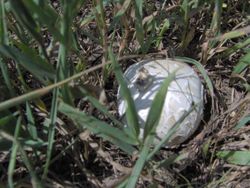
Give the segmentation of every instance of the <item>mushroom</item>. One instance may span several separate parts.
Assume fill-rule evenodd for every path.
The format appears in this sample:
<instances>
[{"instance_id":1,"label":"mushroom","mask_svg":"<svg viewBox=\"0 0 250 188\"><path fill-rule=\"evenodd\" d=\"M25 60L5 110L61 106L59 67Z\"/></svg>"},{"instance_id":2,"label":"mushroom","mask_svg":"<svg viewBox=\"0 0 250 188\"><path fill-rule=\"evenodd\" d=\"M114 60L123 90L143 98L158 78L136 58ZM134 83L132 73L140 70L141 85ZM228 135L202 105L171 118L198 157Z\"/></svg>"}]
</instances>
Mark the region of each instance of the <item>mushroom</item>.
<instances>
[{"instance_id":1,"label":"mushroom","mask_svg":"<svg viewBox=\"0 0 250 188\"><path fill-rule=\"evenodd\" d=\"M140 126L140 138L142 138L145 123L153 100L165 78L172 72L176 70L175 79L171 82L167 92L163 108L160 117L159 123L156 129L156 136L154 140L154 144L157 144L171 129L179 119L195 105L196 105L194 109L181 123L166 145L164 146L167 147L179 145L189 138L195 131L199 125L203 115L203 86L200 79L195 71L190 66L185 63L168 59L163 59L161 60L143 61L132 65L125 71L124 76L134 101L136 109L138 114ZM118 111L120 116L123 117L126 110L126 101L121 97L120 88L118 88ZM123 120L125 125L129 123L124 118Z\"/></svg>"}]
</instances>

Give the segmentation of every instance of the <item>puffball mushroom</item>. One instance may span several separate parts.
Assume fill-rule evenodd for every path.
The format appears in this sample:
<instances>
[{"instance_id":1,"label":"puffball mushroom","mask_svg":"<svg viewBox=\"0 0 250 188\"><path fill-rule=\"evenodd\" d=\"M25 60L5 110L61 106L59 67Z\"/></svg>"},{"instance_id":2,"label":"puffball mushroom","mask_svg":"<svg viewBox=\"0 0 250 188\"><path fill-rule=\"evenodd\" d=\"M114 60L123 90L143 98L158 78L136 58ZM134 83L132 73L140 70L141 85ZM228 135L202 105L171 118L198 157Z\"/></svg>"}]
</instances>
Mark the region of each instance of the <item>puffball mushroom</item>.
<instances>
[{"instance_id":1,"label":"puffball mushroom","mask_svg":"<svg viewBox=\"0 0 250 188\"><path fill-rule=\"evenodd\" d=\"M144 127L152 102L162 83L171 72L178 70L175 74L175 79L170 84L166 95L164 105L160 117L159 123L156 129L156 136L154 142L156 145L165 136L182 116L191 109L194 104L196 104L196 106L192 112L183 120L175 132L165 146L166 147L175 146L180 144L189 138L195 131L200 123L203 113L203 87L201 81L195 71L190 66L185 63L168 59L164 59L160 60L144 61L132 65L125 71L124 76L132 96L134 100L139 119L140 126L140 137L142 138ZM127 107L126 102L121 95L120 88L118 88L118 111L120 116L123 118ZM125 125L129 123L124 120Z\"/></svg>"}]
</instances>

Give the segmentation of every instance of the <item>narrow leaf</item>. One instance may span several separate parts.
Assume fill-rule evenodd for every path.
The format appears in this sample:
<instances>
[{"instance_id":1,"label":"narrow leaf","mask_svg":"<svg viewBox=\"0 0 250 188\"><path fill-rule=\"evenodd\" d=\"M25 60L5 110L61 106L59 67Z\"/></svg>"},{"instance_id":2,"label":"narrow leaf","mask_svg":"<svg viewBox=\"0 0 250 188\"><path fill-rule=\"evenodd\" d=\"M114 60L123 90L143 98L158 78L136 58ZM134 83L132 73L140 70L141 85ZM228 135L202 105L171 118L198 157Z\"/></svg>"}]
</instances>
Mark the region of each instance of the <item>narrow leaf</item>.
<instances>
[{"instance_id":1,"label":"narrow leaf","mask_svg":"<svg viewBox=\"0 0 250 188\"><path fill-rule=\"evenodd\" d=\"M106 139L115 144L125 151L126 152L130 154L134 151L134 148L129 144L136 144L136 141L124 133L124 131L120 130L117 128L113 127L110 125L91 116L89 116L83 112L80 111L62 102L61 102L59 106L59 111L64 114L66 115L79 125L79 126L83 128L87 128L92 132Z\"/></svg>"},{"instance_id":2,"label":"narrow leaf","mask_svg":"<svg viewBox=\"0 0 250 188\"><path fill-rule=\"evenodd\" d=\"M9 0L11 9L15 16L15 18L21 25L26 27L26 28L29 32L34 38L37 41L41 48L40 48L44 56L44 57L48 59L48 56L45 49L42 36L41 35L39 32L40 28L39 27L35 21L27 8L23 3L23 1L19 0L20 1L13 0Z\"/></svg>"},{"instance_id":3,"label":"narrow leaf","mask_svg":"<svg viewBox=\"0 0 250 188\"><path fill-rule=\"evenodd\" d=\"M122 6L115 16L114 19L118 19L116 18L123 16L121 15L125 15L124 14L127 10L131 2L131 0L125 0Z\"/></svg>"},{"instance_id":4,"label":"narrow leaf","mask_svg":"<svg viewBox=\"0 0 250 188\"><path fill-rule=\"evenodd\" d=\"M12 46L0 45L0 53L5 56L11 58L22 65L25 69L29 71L41 81L46 83L46 79L43 79L46 77L51 79L54 78L54 72L52 67L52 69L48 68L52 65L48 65L47 63L40 63L40 61L34 61L28 56L20 52L19 50ZM49 66L46 68L45 64ZM39 59L41 60L40 57Z\"/></svg>"},{"instance_id":5,"label":"narrow leaf","mask_svg":"<svg viewBox=\"0 0 250 188\"><path fill-rule=\"evenodd\" d=\"M136 162L135 167L134 165L133 170L127 183L126 188L129 188L136 187L136 184L143 169L147 160L148 155L150 150L150 147L154 137L155 136L151 135L146 138L145 143L141 151L140 152L139 158Z\"/></svg>"},{"instance_id":6,"label":"narrow leaf","mask_svg":"<svg viewBox=\"0 0 250 188\"><path fill-rule=\"evenodd\" d=\"M135 2L134 0L135 6L135 16L136 14L135 23L136 33L136 37L142 48L144 48L144 37L143 20L142 9L143 1L141 0L136 0Z\"/></svg>"},{"instance_id":7,"label":"narrow leaf","mask_svg":"<svg viewBox=\"0 0 250 188\"><path fill-rule=\"evenodd\" d=\"M244 126L248 124L246 123L250 123L250 115L249 115L245 117L240 120L234 129L237 129L235 130L239 129Z\"/></svg>"},{"instance_id":8,"label":"narrow leaf","mask_svg":"<svg viewBox=\"0 0 250 188\"><path fill-rule=\"evenodd\" d=\"M0 3L0 44L8 44L8 36L6 23L5 12L4 0L1 0Z\"/></svg>"},{"instance_id":9,"label":"narrow leaf","mask_svg":"<svg viewBox=\"0 0 250 188\"><path fill-rule=\"evenodd\" d=\"M38 139L37 130L36 130L34 118L31 110L30 105L27 101L26 104L26 115L28 123L27 124L28 127L27 127L30 134L32 138L32 139L36 140Z\"/></svg>"},{"instance_id":10,"label":"narrow leaf","mask_svg":"<svg viewBox=\"0 0 250 188\"><path fill-rule=\"evenodd\" d=\"M201 64L197 61L193 59L185 57L177 57L174 59L178 60L193 64L194 65L198 68L199 71L202 75L205 80L206 83L212 97L214 96L214 94L213 85L211 80L208 75L206 71Z\"/></svg>"},{"instance_id":11,"label":"narrow leaf","mask_svg":"<svg viewBox=\"0 0 250 188\"><path fill-rule=\"evenodd\" d=\"M240 59L238 64L234 67L233 72L234 73L239 74L245 69L248 67L250 67L250 53L247 54Z\"/></svg>"},{"instance_id":12,"label":"narrow leaf","mask_svg":"<svg viewBox=\"0 0 250 188\"><path fill-rule=\"evenodd\" d=\"M247 39L243 41L238 43L224 51L225 52L221 55L224 57L227 57L233 53L240 49L242 49L247 46L250 45L250 38L247 38Z\"/></svg>"},{"instance_id":13,"label":"narrow leaf","mask_svg":"<svg viewBox=\"0 0 250 188\"><path fill-rule=\"evenodd\" d=\"M175 163L184 159L187 159L189 154L187 151L186 153L182 153L178 155L177 154L173 154L168 157L168 158L161 161L159 163L157 166L158 168L161 167L165 167L165 168L170 166L171 164Z\"/></svg>"},{"instance_id":14,"label":"narrow leaf","mask_svg":"<svg viewBox=\"0 0 250 188\"><path fill-rule=\"evenodd\" d=\"M28 171L30 175L31 179L32 186L36 188L42 188L41 183L36 174L33 167L32 162L32 161L28 156L26 152L23 148L19 141L14 137L5 132L1 132L0 130L0 137L1 137L8 140L13 142L13 144L17 145L19 151L23 162L27 168Z\"/></svg>"},{"instance_id":15,"label":"narrow leaf","mask_svg":"<svg viewBox=\"0 0 250 188\"><path fill-rule=\"evenodd\" d=\"M86 74L98 69L102 68L102 64L83 71L68 78L59 82L55 83L43 88L38 89L33 91L8 100L4 101L0 103L0 111L2 111L9 108L30 100L35 100L33 99L38 98L46 94L56 87L59 87L75 79L77 79ZM110 62L105 63L108 64L110 64Z\"/></svg>"},{"instance_id":16,"label":"narrow leaf","mask_svg":"<svg viewBox=\"0 0 250 188\"><path fill-rule=\"evenodd\" d=\"M221 22L222 6L222 0L215 0L213 15L212 20L210 27L212 31L213 31L215 35L218 35L220 32Z\"/></svg>"},{"instance_id":17,"label":"narrow leaf","mask_svg":"<svg viewBox=\"0 0 250 188\"><path fill-rule=\"evenodd\" d=\"M229 163L239 165L250 165L250 151L248 150L246 151L220 151L216 153L216 156L225 160Z\"/></svg>"},{"instance_id":18,"label":"narrow leaf","mask_svg":"<svg viewBox=\"0 0 250 188\"><path fill-rule=\"evenodd\" d=\"M241 37L241 36L246 35L250 33L250 26L246 26L246 27L232 31L226 33L215 38L213 39L216 40L227 40L229 39Z\"/></svg>"},{"instance_id":19,"label":"narrow leaf","mask_svg":"<svg viewBox=\"0 0 250 188\"><path fill-rule=\"evenodd\" d=\"M36 3L32 1L23 1L24 4L33 15L34 19L36 19L42 24L46 25L51 34L59 41L63 43L64 39L60 32L60 30L58 30L58 20L60 20L60 15L55 12L52 8L44 3L42 7L41 6L41 5Z\"/></svg>"},{"instance_id":20,"label":"narrow leaf","mask_svg":"<svg viewBox=\"0 0 250 188\"><path fill-rule=\"evenodd\" d=\"M83 95L87 97L87 98L95 108L96 108L101 112L108 117L117 125L121 128L123 127L123 124L119 121L111 114L109 112L107 108L103 105L95 98L93 97L89 94L88 93L83 87L79 87L79 91L82 92Z\"/></svg>"},{"instance_id":21,"label":"narrow leaf","mask_svg":"<svg viewBox=\"0 0 250 188\"><path fill-rule=\"evenodd\" d=\"M120 86L122 98L123 97L125 101L126 99L127 106L126 115L128 127L130 129L131 133L134 138L137 138L139 134L139 125L138 116L133 99L125 81L121 70L110 48L109 49L109 56L112 63L116 78Z\"/></svg>"},{"instance_id":22,"label":"narrow leaf","mask_svg":"<svg viewBox=\"0 0 250 188\"><path fill-rule=\"evenodd\" d=\"M14 172L16 163L16 159L18 148L18 143L17 145L14 141L12 147L11 151L11 155L8 168L8 183L9 187L14 188L13 177ZM16 141L17 140L19 135L21 124L21 119L22 119L20 115L17 120L15 131L14 137Z\"/></svg>"}]
</instances>

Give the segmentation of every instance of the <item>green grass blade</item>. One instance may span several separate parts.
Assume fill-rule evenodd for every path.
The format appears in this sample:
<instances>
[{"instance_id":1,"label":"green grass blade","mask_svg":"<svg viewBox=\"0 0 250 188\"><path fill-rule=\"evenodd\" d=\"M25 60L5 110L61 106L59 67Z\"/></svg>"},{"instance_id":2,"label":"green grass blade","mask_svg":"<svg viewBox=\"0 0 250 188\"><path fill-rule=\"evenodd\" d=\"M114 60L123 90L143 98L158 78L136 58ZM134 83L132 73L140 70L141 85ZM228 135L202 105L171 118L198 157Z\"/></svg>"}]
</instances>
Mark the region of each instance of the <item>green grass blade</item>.
<instances>
[{"instance_id":1,"label":"green grass blade","mask_svg":"<svg viewBox=\"0 0 250 188\"><path fill-rule=\"evenodd\" d=\"M5 12L4 0L1 0L0 3L0 44L4 44L7 45L9 44L9 40L8 36L7 27L6 21ZM4 81L10 93L11 97L14 97L15 95L14 89L13 89L9 75L9 73L6 65L3 58L0 57L0 64L1 72L3 76Z\"/></svg>"},{"instance_id":2,"label":"green grass blade","mask_svg":"<svg viewBox=\"0 0 250 188\"><path fill-rule=\"evenodd\" d=\"M126 177L123 181L122 179L122 183L121 181L118 185L115 186L118 188L125 188L128 182L128 177L126 180Z\"/></svg>"},{"instance_id":3,"label":"green grass blade","mask_svg":"<svg viewBox=\"0 0 250 188\"><path fill-rule=\"evenodd\" d=\"M0 45L0 53L5 56L9 58L11 58L22 65L25 69L29 71L35 76L42 82L46 83L46 77L52 79L54 78L54 72L53 68L49 68L53 66L51 65L50 65L44 61L39 57L36 58L33 55L33 57L29 57L28 55L21 52L19 50L12 46ZM33 62L33 58L35 58L34 60L38 60L39 61L34 61Z\"/></svg>"},{"instance_id":4,"label":"green grass blade","mask_svg":"<svg viewBox=\"0 0 250 188\"><path fill-rule=\"evenodd\" d=\"M20 143L25 146L30 147L34 150L37 149L41 149L43 147L44 149L44 146L47 146L47 142L44 142L44 141L40 139L36 140L28 139L20 139ZM38 155L39 155L38 152L34 151L35 154Z\"/></svg>"},{"instance_id":5,"label":"green grass blade","mask_svg":"<svg viewBox=\"0 0 250 188\"><path fill-rule=\"evenodd\" d=\"M136 15L135 21L136 37L138 41L142 48L143 49L144 49L144 45L147 45L145 44L144 43L144 32L142 20L143 20L143 13L142 9L143 5L143 0L136 0L135 2L134 0L135 8L135 17Z\"/></svg>"},{"instance_id":6,"label":"green grass blade","mask_svg":"<svg viewBox=\"0 0 250 188\"><path fill-rule=\"evenodd\" d=\"M14 135L17 122L17 118L15 117L20 113L16 112L12 113L11 112L7 110L0 113L0 132L3 131L11 135ZM12 145L13 145L11 141L5 139L0 137L0 151L8 151L10 150Z\"/></svg>"},{"instance_id":7,"label":"green grass blade","mask_svg":"<svg viewBox=\"0 0 250 188\"><path fill-rule=\"evenodd\" d=\"M58 107L58 102L59 88L55 88L53 91L52 106L51 104L50 119L49 129L48 140L48 144L47 151L46 162L45 164L43 173L42 178L43 179L47 177L47 175L50 163L52 152L53 145L55 132L55 126L57 117ZM55 82L55 84L57 80L56 78Z\"/></svg>"},{"instance_id":8,"label":"green grass blade","mask_svg":"<svg viewBox=\"0 0 250 188\"><path fill-rule=\"evenodd\" d=\"M131 3L131 0L125 0L122 6L115 16L114 18L119 17L123 15L124 15L124 14L128 9Z\"/></svg>"},{"instance_id":9,"label":"green grass blade","mask_svg":"<svg viewBox=\"0 0 250 188\"><path fill-rule=\"evenodd\" d=\"M168 30L170 26L170 22L169 19L164 19L163 21L163 25L161 26L160 31L157 38L156 42L156 46L159 47L159 44L160 46L162 39L163 41L164 35L164 33Z\"/></svg>"},{"instance_id":10,"label":"green grass blade","mask_svg":"<svg viewBox=\"0 0 250 188\"><path fill-rule=\"evenodd\" d=\"M3 131L0 131L0 137L4 138L5 139L13 142L13 144L17 145L17 146L22 158L22 160L27 168L29 172L31 179L32 186L36 188L42 188L42 187L41 183L37 177L37 176L30 161L31 161L28 157L26 152L24 150L22 146L19 141L14 138L14 137L7 133Z\"/></svg>"},{"instance_id":11,"label":"green grass blade","mask_svg":"<svg viewBox=\"0 0 250 188\"><path fill-rule=\"evenodd\" d=\"M191 8L188 0L183 0L180 7L181 8L182 18L181 16L182 22L183 27L182 25L183 30L182 33L181 42L180 46L181 50L185 50L189 43L192 37L188 36L191 30L190 31L189 24L189 15L191 11Z\"/></svg>"},{"instance_id":12,"label":"green grass blade","mask_svg":"<svg viewBox=\"0 0 250 188\"><path fill-rule=\"evenodd\" d=\"M86 96L89 101L90 101L92 105L105 115L110 118L113 122L121 128L124 126L121 122L116 119L113 115L109 113L108 109L103 105L95 98L93 97L89 94L88 93L83 87L79 87L80 92L85 96Z\"/></svg>"},{"instance_id":13,"label":"green grass blade","mask_svg":"<svg viewBox=\"0 0 250 188\"><path fill-rule=\"evenodd\" d=\"M213 39L215 40L226 40L240 37L246 35L250 33L250 26L246 26L246 27L232 31L226 33L219 36L215 38Z\"/></svg>"},{"instance_id":14,"label":"green grass blade","mask_svg":"<svg viewBox=\"0 0 250 188\"><path fill-rule=\"evenodd\" d=\"M125 0L122 5L122 6L118 12L114 15L114 18L111 24L110 29L110 30L115 28L113 27L119 22L121 17L125 15L125 12L129 9L131 2L131 0Z\"/></svg>"},{"instance_id":15,"label":"green grass blade","mask_svg":"<svg viewBox=\"0 0 250 188\"><path fill-rule=\"evenodd\" d=\"M186 23L188 20L189 6L188 1L187 0L183 0L180 6L180 7L184 14L183 13L183 18Z\"/></svg>"},{"instance_id":16,"label":"green grass blade","mask_svg":"<svg viewBox=\"0 0 250 188\"><path fill-rule=\"evenodd\" d=\"M129 130L134 138L138 138L139 132L139 125L138 116L133 99L125 81L123 77L123 75L118 63L117 62L115 58L113 53L109 47L109 56L112 63L116 78L120 86L121 92L122 97L126 100L127 106L126 114L127 122Z\"/></svg>"},{"instance_id":17,"label":"green grass blade","mask_svg":"<svg viewBox=\"0 0 250 188\"><path fill-rule=\"evenodd\" d=\"M86 18L80 21L79 25L80 27L81 28L93 21L95 19L95 15L94 17L93 13L89 14L91 15L86 16Z\"/></svg>"},{"instance_id":18,"label":"green grass blade","mask_svg":"<svg viewBox=\"0 0 250 188\"><path fill-rule=\"evenodd\" d=\"M214 97L214 93L213 86L212 82L208 75L206 71L203 67L202 64L201 64L197 61L193 59L185 57L177 57L174 59L181 61L182 61L195 65L199 71L202 75L205 80L207 86L210 92L210 94L213 98Z\"/></svg>"},{"instance_id":19,"label":"green grass blade","mask_svg":"<svg viewBox=\"0 0 250 188\"><path fill-rule=\"evenodd\" d=\"M9 43L8 39L8 35L6 23L5 11L4 0L1 0L0 3L0 44L7 44Z\"/></svg>"},{"instance_id":20,"label":"green grass blade","mask_svg":"<svg viewBox=\"0 0 250 188\"><path fill-rule=\"evenodd\" d=\"M8 187L10 188L14 188L13 176L16 163L16 158L18 149L18 145L13 145L11 150L11 154L8 168Z\"/></svg>"},{"instance_id":21,"label":"green grass blade","mask_svg":"<svg viewBox=\"0 0 250 188\"><path fill-rule=\"evenodd\" d=\"M26 112L27 122L28 120L27 125L27 127L30 134L32 138L32 139L37 140L38 138L37 130L35 124L34 118L31 110L30 105L27 101L26 104Z\"/></svg>"},{"instance_id":22,"label":"green grass blade","mask_svg":"<svg viewBox=\"0 0 250 188\"><path fill-rule=\"evenodd\" d=\"M13 41L13 46L10 46L10 48L13 48L21 51L19 52L21 53L25 56L27 56L30 60L31 61L38 66L40 66L37 68L39 68L43 71L49 72L47 74L49 74L49 78L54 79L54 76L50 76L55 74L55 71L53 66L50 62L45 60L45 59L40 56L38 50L36 50L32 48L31 49L29 45L24 43L23 42ZM17 48L13 47L16 46ZM31 66L30 64L29 66ZM46 72L45 74L46 76Z\"/></svg>"},{"instance_id":23,"label":"green grass blade","mask_svg":"<svg viewBox=\"0 0 250 188\"><path fill-rule=\"evenodd\" d=\"M215 0L213 15L211 24L210 28L215 35L218 35L220 32L221 22L222 6L223 1L221 0Z\"/></svg>"},{"instance_id":24,"label":"green grass blade","mask_svg":"<svg viewBox=\"0 0 250 188\"><path fill-rule=\"evenodd\" d=\"M58 81L63 80L68 77L70 76L70 71L69 73L70 67L68 66L67 59L67 49L65 45L63 44L61 44L59 50L59 60L57 68L58 72ZM68 86L66 85L64 85L61 90L62 96L64 100L65 101L70 104L73 105L73 101L71 93Z\"/></svg>"},{"instance_id":25,"label":"green grass blade","mask_svg":"<svg viewBox=\"0 0 250 188\"><path fill-rule=\"evenodd\" d=\"M73 17L78 9L79 9L83 1L72 0L70 1L62 1L63 13L62 21L61 26L61 33L65 40L63 40L65 41L60 43L58 60L59 58L58 67L57 65L58 75L59 81L64 79L70 76L71 74L70 70L73 70L72 64L68 63L67 61L67 57L68 53L71 48L73 39L72 31L72 27ZM74 104L73 101L72 95L67 85L64 85L61 91L63 99L68 103L72 105Z\"/></svg>"},{"instance_id":26,"label":"green grass blade","mask_svg":"<svg viewBox=\"0 0 250 188\"><path fill-rule=\"evenodd\" d=\"M78 79L84 75L85 75L95 70L99 69L103 67L103 65L98 65L89 69L74 75L71 77L61 81L48 86L22 95L5 101L0 103L0 111L2 111L12 107L30 100L33 100L42 96L46 94L52 90L57 87L59 87L75 79ZM110 62L106 63L109 64L110 64Z\"/></svg>"},{"instance_id":27,"label":"green grass blade","mask_svg":"<svg viewBox=\"0 0 250 188\"><path fill-rule=\"evenodd\" d=\"M161 161L157 164L157 168L161 168L162 167L167 168L165 167L170 167L170 165L177 162L187 158L189 153L187 151L186 153L176 154L174 154L168 157L168 158Z\"/></svg>"},{"instance_id":28,"label":"green grass blade","mask_svg":"<svg viewBox=\"0 0 250 188\"><path fill-rule=\"evenodd\" d=\"M135 144L136 144L136 140L135 140L127 135L123 131L95 118L91 116L86 115L85 113L78 110L62 102L61 102L59 107L59 111L69 117L80 126L80 127L89 129L89 130L95 134L104 138L115 144L125 151L126 152L130 154L134 151L135 151L133 147L130 145Z\"/></svg>"},{"instance_id":29,"label":"green grass blade","mask_svg":"<svg viewBox=\"0 0 250 188\"><path fill-rule=\"evenodd\" d=\"M250 53L247 54L240 59L238 64L234 67L233 72L233 73L238 74L239 74L245 69L248 67L250 67Z\"/></svg>"},{"instance_id":30,"label":"green grass blade","mask_svg":"<svg viewBox=\"0 0 250 188\"><path fill-rule=\"evenodd\" d=\"M28 157L26 153L22 147L21 148L19 143L18 145L20 146L18 146L19 150L21 153L22 159L24 162L26 166L29 171L31 178L31 182L33 187L36 188L41 188L43 187L34 170L32 169L34 169L31 163L29 162L31 161Z\"/></svg>"},{"instance_id":31,"label":"green grass blade","mask_svg":"<svg viewBox=\"0 0 250 188\"><path fill-rule=\"evenodd\" d=\"M232 164L241 165L245 165L249 166L250 164L250 151L248 150L244 151L220 151L216 153L216 156L225 160L229 163Z\"/></svg>"},{"instance_id":32,"label":"green grass blade","mask_svg":"<svg viewBox=\"0 0 250 188\"><path fill-rule=\"evenodd\" d=\"M245 117L240 120L237 124L234 129L236 130L239 129L244 126L247 125L248 122L249 124L250 120L250 115L249 115Z\"/></svg>"},{"instance_id":33,"label":"green grass blade","mask_svg":"<svg viewBox=\"0 0 250 188\"><path fill-rule=\"evenodd\" d=\"M8 70L6 64L4 63L2 58L0 58L0 64L1 72L3 76L4 81L10 93L10 96L13 97L16 95L14 89L13 90L13 85L10 83L12 82L10 78Z\"/></svg>"},{"instance_id":34,"label":"green grass blade","mask_svg":"<svg viewBox=\"0 0 250 188\"><path fill-rule=\"evenodd\" d=\"M126 187L127 188L137 187L136 186L136 184L141 173L141 172L143 169L147 160L148 154L150 150L150 147L154 137L154 135L150 135L146 138L145 143L141 151L140 150L140 155L138 160L137 160L129 179L128 180Z\"/></svg>"},{"instance_id":35,"label":"green grass blade","mask_svg":"<svg viewBox=\"0 0 250 188\"><path fill-rule=\"evenodd\" d=\"M15 144L14 141L12 147L11 151L11 155L8 168L8 185L10 188L14 188L13 177L15 167L16 163L16 159L18 148L18 144ZM17 120L16 125L14 136L14 139L17 140L19 135L21 124L21 119L22 119L20 115Z\"/></svg>"},{"instance_id":36,"label":"green grass blade","mask_svg":"<svg viewBox=\"0 0 250 188\"><path fill-rule=\"evenodd\" d=\"M65 40L64 41L60 43L58 58L58 62L56 70L56 74L55 83L59 81L63 80L70 76L70 71L72 67L69 66L71 65L67 62L67 58L68 50L69 52L71 46L72 32L72 23L75 12L79 7L79 5L83 2L81 1L71 0L73 1L61 1L63 9L63 14L60 31ZM55 88L53 91L52 105L51 109L49 130L48 141L47 154L46 163L44 168L43 177L44 179L47 175L49 166L51 158L55 132L55 127L57 116L58 108L58 104L59 88ZM68 85L64 85L61 90L62 96L65 102L74 105L71 93L69 89Z\"/></svg>"},{"instance_id":37,"label":"green grass blade","mask_svg":"<svg viewBox=\"0 0 250 188\"><path fill-rule=\"evenodd\" d=\"M53 84L53 85L48 86L44 88L38 89L34 91L27 93L17 97L6 100L0 103L0 111L2 111L15 106L23 103L30 100L33 100L42 96L46 94L52 90L54 88L59 86L57 84Z\"/></svg>"},{"instance_id":38,"label":"green grass blade","mask_svg":"<svg viewBox=\"0 0 250 188\"><path fill-rule=\"evenodd\" d=\"M222 5L222 0L215 0L214 3L214 7L212 20L210 25L210 29L211 33L215 36L218 36L220 34L221 26L221 21L222 7L223 3ZM212 40L210 41L209 41L208 45L208 49L211 49L215 47L217 42L218 41Z\"/></svg>"},{"instance_id":39,"label":"green grass blade","mask_svg":"<svg viewBox=\"0 0 250 188\"><path fill-rule=\"evenodd\" d=\"M27 34L23 34L28 32L24 29L26 28L22 26L21 23L17 22L16 22L12 24L10 24L9 23L8 28L10 32L15 33L15 34L20 41L25 44L29 44L30 40L31 37ZM11 40L15 41L16 40L11 38ZM11 13L8 14L11 15ZM10 17L9 19L11 19Z\"/></svg>"},{"instance_id":40,"label":"green grass blade","mask_svg":"<svg viewBox=\"0 0 250 188\"><path fill-rule=\"evenodd\" d=\"M2 130L3 126L10 124L16 124L13 122L16 122L16 118L14 117L18 114L16 113L12 113L14 114L10 113L12 112L7 111L3 112L0 114L0 119L1 117L0 122L0 127Z\"/></svg>"},{"instance_id":41,"label":"green grass blade","mask_svg":"<svg viewBox=\"0 0 250 188\"><path fill-rule=\"evenodd\" d=\"M44 24L48 29L52 36L56 38L56 40L61 41L59 42L64 42L65 39L64 38L58 29L59 25L58 22L60 19L60 15L55 12L55 10L48 5L47 4L43 4L41 8L41 5L36 3L32 1L23 1L24 5L32 12L34 19L36 19L38 20L40 24Z\"/></svg>"},{"instance_id":42,"label":"green grass blade","mask_svg":"<svg viewBox=\"0 0 250 188\"><path fill-rule=\"evenodd\" d=\"M64 114L66 115L79 124L81 128L82 127L85 128L85 127L89 129L96 134L105 134L109 136L123 141L129 144L135 144L135 140L129 138L123 131L108 124L95 118L84 113L66 104L67 103L60 102L59 111Z\"/></svg>"},{"instance_id":43,"label":"green grass blade","mask_svg":"<svg viewBox=\"0 0 250 188\"><path fill-rule=\"evenodd\" d=\"M222 57L227 57L233 53L240 49L242 49L247 46L250 45L250 38L248 38L242 42L240 42L236 44L232 47L231 47L226 50L225 51L222 55Z\"/></svg>"},{"instance_id":44,"label":"green grass blade","mask_svg":"<svg viewBox=\"0 0 250 188\"><path fill-rule=\"evenodd\" d=\"M147 136L155 131L160 119L165 101L168 90L168 88L171 82L174 80L176 71L178 71L179 70L175 70L175 71L168 75L168 76L164 81L161 86L154 99L150 108L147 119L145 124L144 135L143 134L144 141Z\"/></svg>"},{"instance_id":45,"label":"green grass blade","mask_svg":"<svg viewBox=\"0 0 250 188\"><path fill-rule=\"evenodd\" d=\"M37 41L42 42L42 38L37 31L38 27L36 23L32 17L29 10L24 6L23 1L19 0L21 1L9 0L11 9L15 16L18 21L29 30L34 37Z\"/></svg>"},{"instance_id":46,"label":"green grass blade","mask_svg":"<svg viewBox=\"0 0 250 188\"><path fill-rule=\"evenodd\" d=\"M45 49L42 37L39 32L40 30L39 26L37 24L31 15L29 10L25 6L23 3L23 1L9 0L11 9L15 16L15 19L23 26L21 27L25 26L25 27L38 43L39 44L43 54L46 59L48 59L48 56Z\"/></svg>"}]
</instances>

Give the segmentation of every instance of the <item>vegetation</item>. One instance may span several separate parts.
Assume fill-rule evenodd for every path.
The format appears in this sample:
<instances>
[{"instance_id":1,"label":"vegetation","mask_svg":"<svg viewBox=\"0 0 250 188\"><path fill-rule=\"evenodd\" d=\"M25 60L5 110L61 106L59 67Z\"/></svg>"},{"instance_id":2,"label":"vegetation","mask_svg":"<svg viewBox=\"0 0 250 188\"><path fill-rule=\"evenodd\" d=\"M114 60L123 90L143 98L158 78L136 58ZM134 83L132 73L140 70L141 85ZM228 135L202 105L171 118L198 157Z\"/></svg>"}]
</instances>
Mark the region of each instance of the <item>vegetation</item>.
<instances>
[{"instance_id":1,"label":"vegetation","mask_svg":"<svg viewBox=\"0 0 250 188\"><path fill-rule=\"evenodd\" d=\"M250 7L248 1L232 0L158 0L92 0L0 0L0 131L0 187L51 187L55 186L64 187L176 187L207 187L249 185L250 151L250 114L250 74L249 70L250 60L250 25ZM175 148L161 149L163 142L153 148L149 146L154 138L153 133L157 125L160 113L150 113L146 123L143 142L139 139L139 123L133 100L125 83L122 73L129 65L141 59L172 57L191 64L200 74L206 88L204 118L199 129L190 140ZM129 127L124 127L117 114L116 95L119 84L124 98L128 104L126 115ZM152 106L152 112L156 109L160 112L170 82L175 78L173 73L164 82ZM165 143L171 136L174 130L164 137ZM102 95L105 90L106 96Z\"/></svg>"}]
</instances>

